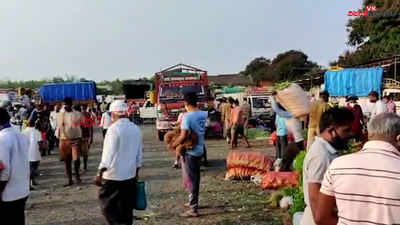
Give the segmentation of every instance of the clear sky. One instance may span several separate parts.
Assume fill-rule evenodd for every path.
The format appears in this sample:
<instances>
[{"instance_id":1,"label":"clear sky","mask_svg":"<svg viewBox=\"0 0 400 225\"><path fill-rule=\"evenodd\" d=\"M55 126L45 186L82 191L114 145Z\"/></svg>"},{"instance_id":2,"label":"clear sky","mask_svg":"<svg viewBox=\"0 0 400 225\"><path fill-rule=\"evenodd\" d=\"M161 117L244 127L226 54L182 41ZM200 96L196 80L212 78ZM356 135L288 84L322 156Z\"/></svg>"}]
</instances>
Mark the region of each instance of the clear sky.
<instances>
[{"instance_id":1,"label":"clear sky","mask_svg":"<svg viewBox=\"0 0 400 225\"><path fill-rule=\"evenodd\" d=\"M295 0L131 0L2 0L0 6L0 78L15 80L39 79L68 74L95 80L132 79L151 75L163 68L182 62L200 67L209 71L209 74L240 72L254 57L263 56L271 58L282 52L293 49L304 51L310 59L322 65L327 65L346 49L347 35L345 25L348 20L347 11L359 9L363 0L337 0L331 1Z\"/></svg>"}]
</instances>

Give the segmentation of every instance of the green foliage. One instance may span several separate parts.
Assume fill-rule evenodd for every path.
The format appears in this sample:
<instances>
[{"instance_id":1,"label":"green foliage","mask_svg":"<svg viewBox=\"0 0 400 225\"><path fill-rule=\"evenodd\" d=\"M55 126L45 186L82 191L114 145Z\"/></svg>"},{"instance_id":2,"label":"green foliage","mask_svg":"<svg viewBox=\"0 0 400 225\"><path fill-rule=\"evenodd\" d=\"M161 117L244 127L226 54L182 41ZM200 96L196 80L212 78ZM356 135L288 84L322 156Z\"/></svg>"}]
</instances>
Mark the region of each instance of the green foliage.
<instances>
[{"instance_id":1,"label":"green foliage","mask_svg":"<svg viewBox=\"0 0 400 225\"><path fill-rule=\"evenodd\" d=\"M290 206L289 211L290 215L292 215L292 216L297 212L299 212L304 211L304 210L306 206L304 199L304 195L303 191L302 186L298 186L300 187L292 188L287 188L283 189L283 192L285 196L292 196L293 200L293 205Z\"/></svg>"},{"instance_id":2,"label":"green foliage","mask_svg":"<svg viewBox=\"0 0 400 225\"><path fill-rule=\"evenodd\" d=\"M256 81L265 80L272 81L276 81L293 80L303 76L306 73L310 71L315 68L320 68L317 64L308 60L308 56L302 52L294 50L291 50L277 55L272 61L263 57L259 57L254 59L246 66L245 70L241 72L241 74L252 77Z\"/></svg>"},{"instance_id":3,"label":"green foliage","mask_svg":"<svg viewBox=\"0 0 400 225\"><path fill-rule=\"evenodd\" d=\"M303 169L303 165L306 154L306 152L305 151L301 151L296 157L294 161L293 168L296 171L302 173Z\"/></svg>"},{"instance_id":4,"label":"green foliage","mask_svg":"<svg viewBox=\"0 0 400 225\"><path fill-rule=\"evenodd\" d=\"M300 172L301 176L299 176L299 187L287 188L282 189L282 192L284 196L291 196L293 199L293 205L291 205L289 209L289 213L293 216L296 212L304 211L306 205L305 204L304 197L302 179L303 181L302 175L304 159L305 159L306 153L305 151L301 151L296 157L293 164L294 171Z\"/></svg>"},{"instance_id":5,"label":"green foliage","mask_svg":"<svg viewBox=\"0 0 400 225\"><path fill-rule=\"evenodd\" d=\"M270 206L275 208L279 207L279 202L285 195L283 190L284 190L283 188L282 190L278 190L272 193L268 201L267 202Z\"/></svg>"},{"instance_id":6,"label":"green foliage","mask_svg":"<svg viewBox=\"0 0 400 225\"><path fill-rule=\"evenodd\" d=\"M358 17L350 19L347 25L348 37L348 44L352 47L356 48L354 52L346 51L339 57L337 61L332 62L330 65L349 66L366 63L372 60L392 56L400 52L400 5L398 1L388 0L364 0L361 10L365 11L367 6L373 5L377 7L377 12L369 12L369 17Z\"/></svg>"},{"instance_id":7,"label":"green foliage","mask_svg":"<svg viewBox=\"0 0 400 225\"><path fill-rule=\"evenodd\" d=\"M344 151L339 152L340 155L344 155L349 154L356 152L360 150L362 146L362 143L360 142L351 141L348 145L348 149Z\"/></svg>"},{"instance_id":8,"label":"green foliage","mask_svg":"<svg viewBox=\"0 0 400 225\"><path fill-rule=\"evenodd\" d=\"M261 139L266 138L270 136L270 134L262 129L256 128L252 128L248 129L248 138L251 139Z\"/></svg>"},{"instance_id":9,"label":"green foliage","mask_svg":"<svg viewBox=\"0 0 400 225\"><path fill-rule=\"evenodd\" d=\"M289 81L282 81L284 82L279 82L275 83L274 89L277 91L280 91L285 89L289 87L292 83Z\"/></svg>"}]
</instances>

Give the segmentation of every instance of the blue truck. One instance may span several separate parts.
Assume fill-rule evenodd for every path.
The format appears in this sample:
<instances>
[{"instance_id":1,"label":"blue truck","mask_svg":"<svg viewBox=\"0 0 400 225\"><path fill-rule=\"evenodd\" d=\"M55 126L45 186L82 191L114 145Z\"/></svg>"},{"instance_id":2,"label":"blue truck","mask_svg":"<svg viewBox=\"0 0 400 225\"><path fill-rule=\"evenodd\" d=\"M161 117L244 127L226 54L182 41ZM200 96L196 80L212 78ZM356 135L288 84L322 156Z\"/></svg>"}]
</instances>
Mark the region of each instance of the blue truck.
<instances>
[{"instance_id":1,"label":"blue truck","mask_svg":"<svg viewBox=\"0 0 400 225\"><path fill-rule=\"evenodd\" d=\"M96 82L77 82L75 83L56 83L46 84L41 87L39 91L40 96L43 103L55 103L64 101L65 98L68 97L72 98L75 102L85 103L96 102Z\"/></svg>"}]
</instances>

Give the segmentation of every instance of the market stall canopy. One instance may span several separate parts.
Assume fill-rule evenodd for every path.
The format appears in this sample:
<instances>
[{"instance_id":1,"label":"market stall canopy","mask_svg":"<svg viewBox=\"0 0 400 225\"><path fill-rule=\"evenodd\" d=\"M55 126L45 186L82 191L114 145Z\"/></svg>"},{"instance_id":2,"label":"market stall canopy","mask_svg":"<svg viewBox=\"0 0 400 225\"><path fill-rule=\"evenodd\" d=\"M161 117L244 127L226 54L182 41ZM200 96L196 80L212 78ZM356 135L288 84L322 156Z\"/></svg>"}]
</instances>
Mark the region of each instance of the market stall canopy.
<instances>
[{"instance_id":1,"label":"market stall canopy","mask_svg":"<svg viewBox=\"0 0 400 225\"><path fill-rule=\"evenodd\" d=\"M335 97L350 96L366 97L372 91L376 91L381 94L383 73L383 68L377 67L373 68L351 68L335 71L326 71L324 76L325 86L325 90L327 90L331 96Z\"/></svg>"}]
</instances>

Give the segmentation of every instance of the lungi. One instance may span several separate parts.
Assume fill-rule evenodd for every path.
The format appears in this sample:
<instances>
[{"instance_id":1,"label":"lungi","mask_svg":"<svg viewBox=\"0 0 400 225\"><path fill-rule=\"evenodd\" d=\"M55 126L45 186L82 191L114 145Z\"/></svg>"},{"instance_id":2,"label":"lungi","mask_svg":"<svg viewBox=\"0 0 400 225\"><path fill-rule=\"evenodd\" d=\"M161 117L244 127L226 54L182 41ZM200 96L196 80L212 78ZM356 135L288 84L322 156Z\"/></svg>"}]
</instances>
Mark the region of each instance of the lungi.
<instances>
[{"instance_id":1,"label":"lungi","mask_svg":"<svg viewBox=\"0 0 400 225\"><path fill-rule=\"evenodd\" d=\"M189 155L190 154L185 154L184 156L184 160L182 160L182 167L183 183L189 193L189 204L192 211L197 212L198 208L199 195L200 181L200 175L201 157L197 157Z\"/></svg>"},{"instance_id":2,"label":"lungi","mask_svg":"<svg viewBox=\"0 0 400 225\"><path fill-rule=\"evenodd\" d=\"M135 206L136 188L136 178L122 181L105 180L99 192L99 197L102 213L106 219L108 225L133 225L133 211Z\"/></svg>"}]
</instances>

